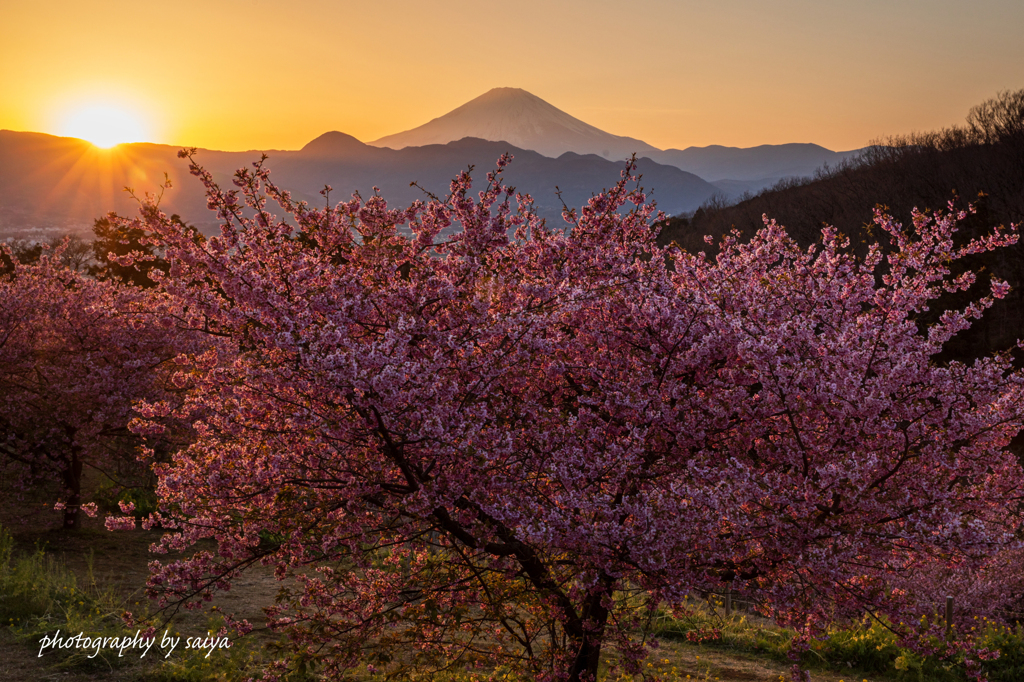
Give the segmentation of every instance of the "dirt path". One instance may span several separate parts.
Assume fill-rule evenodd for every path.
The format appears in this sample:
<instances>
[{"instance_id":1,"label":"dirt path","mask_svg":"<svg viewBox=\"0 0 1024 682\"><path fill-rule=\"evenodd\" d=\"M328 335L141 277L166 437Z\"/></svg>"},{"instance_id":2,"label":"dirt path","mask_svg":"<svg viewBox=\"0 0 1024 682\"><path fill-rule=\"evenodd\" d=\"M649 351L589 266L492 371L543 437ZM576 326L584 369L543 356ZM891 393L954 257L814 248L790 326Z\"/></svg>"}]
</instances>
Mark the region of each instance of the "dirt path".
<instances>
[{"instance_id":1,"label":"dirt path","mask_svg":"<svg viewBox=\"0 0 1024 682\"><path fill-rule=\"evenodd\" d=\"M675 670L684 681L688 674L693 681L746 682L776 682L789 679L789 665L748 655L673 643L666 643L652 656L653 666L667 672ZM875 679L847 674L814 671L811 676L812 682L881 682Z\"/></svg>"}]
</instances>

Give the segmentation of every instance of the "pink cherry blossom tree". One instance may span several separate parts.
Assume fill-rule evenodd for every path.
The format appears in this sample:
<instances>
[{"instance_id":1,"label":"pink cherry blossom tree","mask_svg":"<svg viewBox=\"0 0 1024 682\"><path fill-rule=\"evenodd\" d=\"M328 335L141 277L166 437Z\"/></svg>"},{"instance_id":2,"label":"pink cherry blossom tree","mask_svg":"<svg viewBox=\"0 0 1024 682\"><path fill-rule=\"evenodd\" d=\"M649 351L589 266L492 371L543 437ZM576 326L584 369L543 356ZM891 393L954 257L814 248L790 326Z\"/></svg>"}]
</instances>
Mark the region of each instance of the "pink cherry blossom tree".
<instances>
[{"instance_id":1,"label":"pink cherry blossom tree","mask_svg":"<svg viewBox=\"0 0 1024 682\"><path fill-rule=\"evenodd\" d=\"M30 264L21 263L10 250L3 251L10 268L0 279L0 461L7 482L18 487L59 482L59 506L64 508L64 528L79 528L79 509L94 513L94 503L83 505L83 473L90 467L104 472L116 481L115 464L135 461L140 439L128 429L133 403L143 399L151 401L167 396L166 381L161 381L162 368L190 343L203 340L175 329L177 316L168 297L94 280L62 264L63 245Z\"/></svg>"},{"instance_id":2,"label":"pink cherry blossom tree","mask_svg":"<svg viewBox=\"0 0 1024 682\"><path fill-rule=\"evenodd\" d=\"M951 262L1016 240L1002 229L969 244L955 242L957 213L919 214L907 228L879 213L875 222L891 243L858 259L834 230L823 229L821 243L803 251L772 221L746 244L729 236L713 258L655 244L654 211L627 168L619 184L566 215L569 231L552 230L532 214L530 200L501 185L502 158L475 199L467 173L453 182L449 196L395 211L379 195L314 209L273 185L263 161L237 173L235 190L222 190L184 150L222 223L220 236L198 241L150 205L135 225L154 234L172 267L160 279L165 292L231 342L231 350L197 357L176 379L193 387L179 416L193 415L198 440L159 469L165 551L213 538L219 549L154 567L150 588L162 598L197 605L257 562L274 565L280 578L294 578L270 613L272 624L291 633L298 653L335 673L356 665L399 667L398 646L416 651L420 662L507 665L539 680L594 680L604 645L617 647L627 672L636 672L647 645L645 625L660 604L678 605L693 590L741 589L780 622L801 629L798 648L832 619L871 614L914 623L922 605L905 578L936 566L969 567L1015 542L1022 471L1005 446L1023 425L1022 377L1006 357L940 364L932 358L1007 288L994 280L989 296L926 327L920 317L942 293L968 288L975 275L950 276ZM167 404L153 403L142 411L151 420L174 413Z\"/></svg>"}]
</instances>

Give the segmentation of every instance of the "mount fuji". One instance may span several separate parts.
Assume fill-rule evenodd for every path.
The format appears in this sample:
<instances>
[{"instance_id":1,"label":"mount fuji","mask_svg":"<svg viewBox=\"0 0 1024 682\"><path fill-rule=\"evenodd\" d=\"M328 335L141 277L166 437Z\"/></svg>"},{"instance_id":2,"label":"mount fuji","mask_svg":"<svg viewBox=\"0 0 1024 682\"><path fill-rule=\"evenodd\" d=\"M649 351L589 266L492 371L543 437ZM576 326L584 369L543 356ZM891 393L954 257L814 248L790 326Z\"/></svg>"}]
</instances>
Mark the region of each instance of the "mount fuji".
<instances>
[{"instance_id":1,"label":"mount fuji","mask_svg":"<svg viewBox=\"0 0 1024 682\"><path fill-rule=\"evenodd\" d=\"M581 154L595 154L611 160L625 159L636 153L638 157L661 151L638 139L610 134L574 117L523 89L501 87L493 89L446 114L416 128L384 137L367 144L397 149L447 143L469 137L506 142L520 148L532 150L549 157L557 157L566 152Z\"/></svg>"}]
</instances>

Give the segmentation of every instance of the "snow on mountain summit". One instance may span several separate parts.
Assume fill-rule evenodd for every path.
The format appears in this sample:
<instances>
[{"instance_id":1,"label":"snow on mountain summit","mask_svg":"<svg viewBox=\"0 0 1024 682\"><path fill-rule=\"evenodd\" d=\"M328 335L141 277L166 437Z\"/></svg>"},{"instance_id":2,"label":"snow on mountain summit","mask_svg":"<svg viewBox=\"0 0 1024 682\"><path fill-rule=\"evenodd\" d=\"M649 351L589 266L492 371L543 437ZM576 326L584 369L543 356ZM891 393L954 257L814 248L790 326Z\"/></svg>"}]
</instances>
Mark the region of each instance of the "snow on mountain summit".
<instances>
[{"instance_id":1,"label":"snow on mountain summit","mask_svg":"<svg viewBox=\"0 0 1024 682\"><path fill-rule=\"evenodd\" d=\"M632 154L645 155L659 150L640 140L609 134L570 115L523 89L503 87L493 89L444 115L416 128L384 137L369 143L374 146L398 149L406 147L446 143L468 137L507 142L517 147L534 150L546 156L557 157L568 151L580 154L597 154L610 159L626 158Z\"/></svg>"}]
</instances>

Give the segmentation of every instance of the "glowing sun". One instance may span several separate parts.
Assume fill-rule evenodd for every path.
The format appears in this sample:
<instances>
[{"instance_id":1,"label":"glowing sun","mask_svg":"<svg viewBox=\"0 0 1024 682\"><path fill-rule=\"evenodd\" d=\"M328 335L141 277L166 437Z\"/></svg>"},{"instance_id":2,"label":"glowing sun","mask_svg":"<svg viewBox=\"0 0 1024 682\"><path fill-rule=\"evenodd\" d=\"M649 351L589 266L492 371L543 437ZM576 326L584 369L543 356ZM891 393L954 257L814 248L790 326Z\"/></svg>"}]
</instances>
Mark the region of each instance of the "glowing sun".
<instances>
[{"instance_id":1,"label":"glowing sun","mask_svg":"<svg viewBox=\"0 0 1024 682\"><path fill-rule=\"evenodd\" d=\"M65 118L61 131L62 135L87 140L98 147L109 148L121 143L142 141L148 137L146 129L138 117L122 109L100 105L78 108Z\"/></svg>"}]
</instances>

